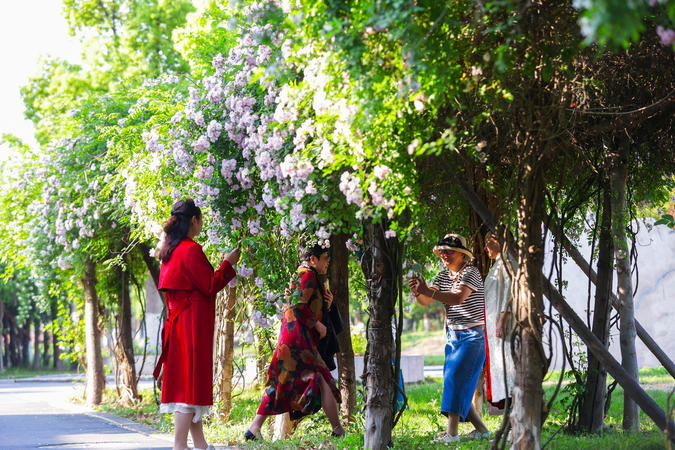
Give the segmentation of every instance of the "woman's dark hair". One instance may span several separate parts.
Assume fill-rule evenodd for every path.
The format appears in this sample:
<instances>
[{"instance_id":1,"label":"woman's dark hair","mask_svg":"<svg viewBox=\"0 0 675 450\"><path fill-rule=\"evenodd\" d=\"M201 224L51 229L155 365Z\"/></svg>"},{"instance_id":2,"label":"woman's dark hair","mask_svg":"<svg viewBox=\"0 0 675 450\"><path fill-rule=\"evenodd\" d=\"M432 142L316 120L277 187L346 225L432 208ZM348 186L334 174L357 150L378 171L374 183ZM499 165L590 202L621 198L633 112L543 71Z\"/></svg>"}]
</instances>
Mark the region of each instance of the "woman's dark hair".
<instances>
[{"instance_id":1,"label":"woman's dark hair","mask_svg":"<svg viewBox=\"0 0 675 450\"><path fill-rule=\"evenodd\" d=\"M328 248L323 247L316 243L315 245L303 248L300 252L299 258L301 262L308 262L311 256L315 256L316 258L320 258L322 254L328 252Z\"/></svg>"},{"instance_id":2,"label":"woman's dark hair","mask_svg":"<svg viewBox=\"0 0 675 450\"><path fill-rule=\"evenodd\" d=\"M202 215L200 208L195 205L194 201L190 197L183 200L178 200L173 206L171 212L171 216L164 226L165 238L164 242L159 254L159 260L165 263L170 259L173 252L178 245L187 235L191 223L192 217L196 217L200 219Z\"/></svg>"}]
</instances>

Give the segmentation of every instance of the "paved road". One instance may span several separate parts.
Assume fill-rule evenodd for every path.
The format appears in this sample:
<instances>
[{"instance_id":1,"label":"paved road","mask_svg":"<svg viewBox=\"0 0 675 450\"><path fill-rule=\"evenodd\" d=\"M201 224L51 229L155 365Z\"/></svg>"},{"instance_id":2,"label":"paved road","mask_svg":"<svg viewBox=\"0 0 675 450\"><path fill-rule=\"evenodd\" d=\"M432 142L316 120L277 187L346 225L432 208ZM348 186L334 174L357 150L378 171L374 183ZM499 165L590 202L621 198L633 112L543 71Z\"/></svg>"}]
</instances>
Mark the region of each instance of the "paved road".
<instances>
[{"instance_id":1,"label":"paved road","mask_svg":"<svg viewBox=\"0 0 675 450\"><path fill-rule=\"evenodd\" d=\"M83 392L82 376L55 375L18 380L0 380L0 450L37 449L46 449L53 450L91 448L129 450L154 449L172 449L173 437L108 413L93 411L85 407L71 403L69 399ZM425 376L442 377L442 366L426 366ZM151 386L151 382L142 380L139 384L140 388ZM216 447L222 449L228 447Z\"/></svg>"},{"instance_id":2,"label":"paved road","mask_svg":"<svg viewBox=\"0 0 675 450\"><path fill-rule=\"evenodd\" d=\"M68 399L83 391L82 383L43 381L23 381L17 382L0 380L0 449L47 449L52 450L67 449L93 448L126 450L155 449L172 449L172 436L160 433L154 430L110 414L92 411L82 406L73 405Z\"/></svg>"}]
</instances>

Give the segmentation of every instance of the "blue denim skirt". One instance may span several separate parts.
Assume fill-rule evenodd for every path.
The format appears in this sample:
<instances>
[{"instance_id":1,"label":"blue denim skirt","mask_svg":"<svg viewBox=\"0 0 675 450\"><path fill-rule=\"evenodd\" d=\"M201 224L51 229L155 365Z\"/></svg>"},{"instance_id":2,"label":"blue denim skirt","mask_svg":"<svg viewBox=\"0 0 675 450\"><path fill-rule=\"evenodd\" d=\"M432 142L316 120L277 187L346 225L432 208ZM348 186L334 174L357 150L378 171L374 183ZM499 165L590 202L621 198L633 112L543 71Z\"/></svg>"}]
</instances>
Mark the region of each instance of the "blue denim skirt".
<instances>
[{"instance_id":1,"label":"blue denim skirt","mask_svg":"<svg viewBox=\"0 0 675 450\"><path fill-rule=\"evenodd\" d=\"M465 420L469 411L474 393L486 356L484 327L483 325L463 330L448 330L443 374L444 378L444 385L440 412L446 416L451 413L459 415L461 420Z\"/></svg>"}]
</instances>

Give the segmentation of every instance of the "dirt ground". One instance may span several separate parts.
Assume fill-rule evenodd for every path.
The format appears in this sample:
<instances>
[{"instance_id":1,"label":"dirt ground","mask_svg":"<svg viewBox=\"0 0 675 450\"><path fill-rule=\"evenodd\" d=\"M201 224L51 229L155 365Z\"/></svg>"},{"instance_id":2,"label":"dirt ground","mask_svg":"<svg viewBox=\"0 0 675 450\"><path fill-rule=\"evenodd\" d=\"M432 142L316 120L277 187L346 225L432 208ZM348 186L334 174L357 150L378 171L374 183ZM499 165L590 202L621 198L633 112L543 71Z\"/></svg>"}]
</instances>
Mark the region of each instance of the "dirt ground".
<instances>
[{"instance_id":1,"label":"dirt ground","mask_svg":"<svg viewBox=\"0 0 675 450\"><path fill-rule=\"evenodd\" d=\"M415 346L402 351L402 355L444 355L446 339L442 336L435 336L420 340Z\"/></svg>"}]
</instances>

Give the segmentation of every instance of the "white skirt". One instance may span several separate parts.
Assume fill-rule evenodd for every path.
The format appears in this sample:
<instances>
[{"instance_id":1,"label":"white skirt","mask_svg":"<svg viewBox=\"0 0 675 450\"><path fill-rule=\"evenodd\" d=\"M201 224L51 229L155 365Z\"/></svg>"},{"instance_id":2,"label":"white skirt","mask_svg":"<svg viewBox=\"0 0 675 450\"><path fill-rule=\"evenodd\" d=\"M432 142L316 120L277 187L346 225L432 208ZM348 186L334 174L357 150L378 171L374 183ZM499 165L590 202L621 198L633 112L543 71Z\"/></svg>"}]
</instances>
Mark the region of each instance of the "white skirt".
<instances>
[{"instance_id":1,"label":"white skirt","mask_svg":"<svg viewBox=\"0 0 675 450\"><path fill-rule=\"evenodd\" d=\"M160 413L173 413L177 412L190 414L191 413L195 414L192 420L193 423L197 423L202 420L202 418L209 415L210 413L211 406L198 405L194 405L182 403L161 403L159 409Z\"/></svg>"}]
</instances>

